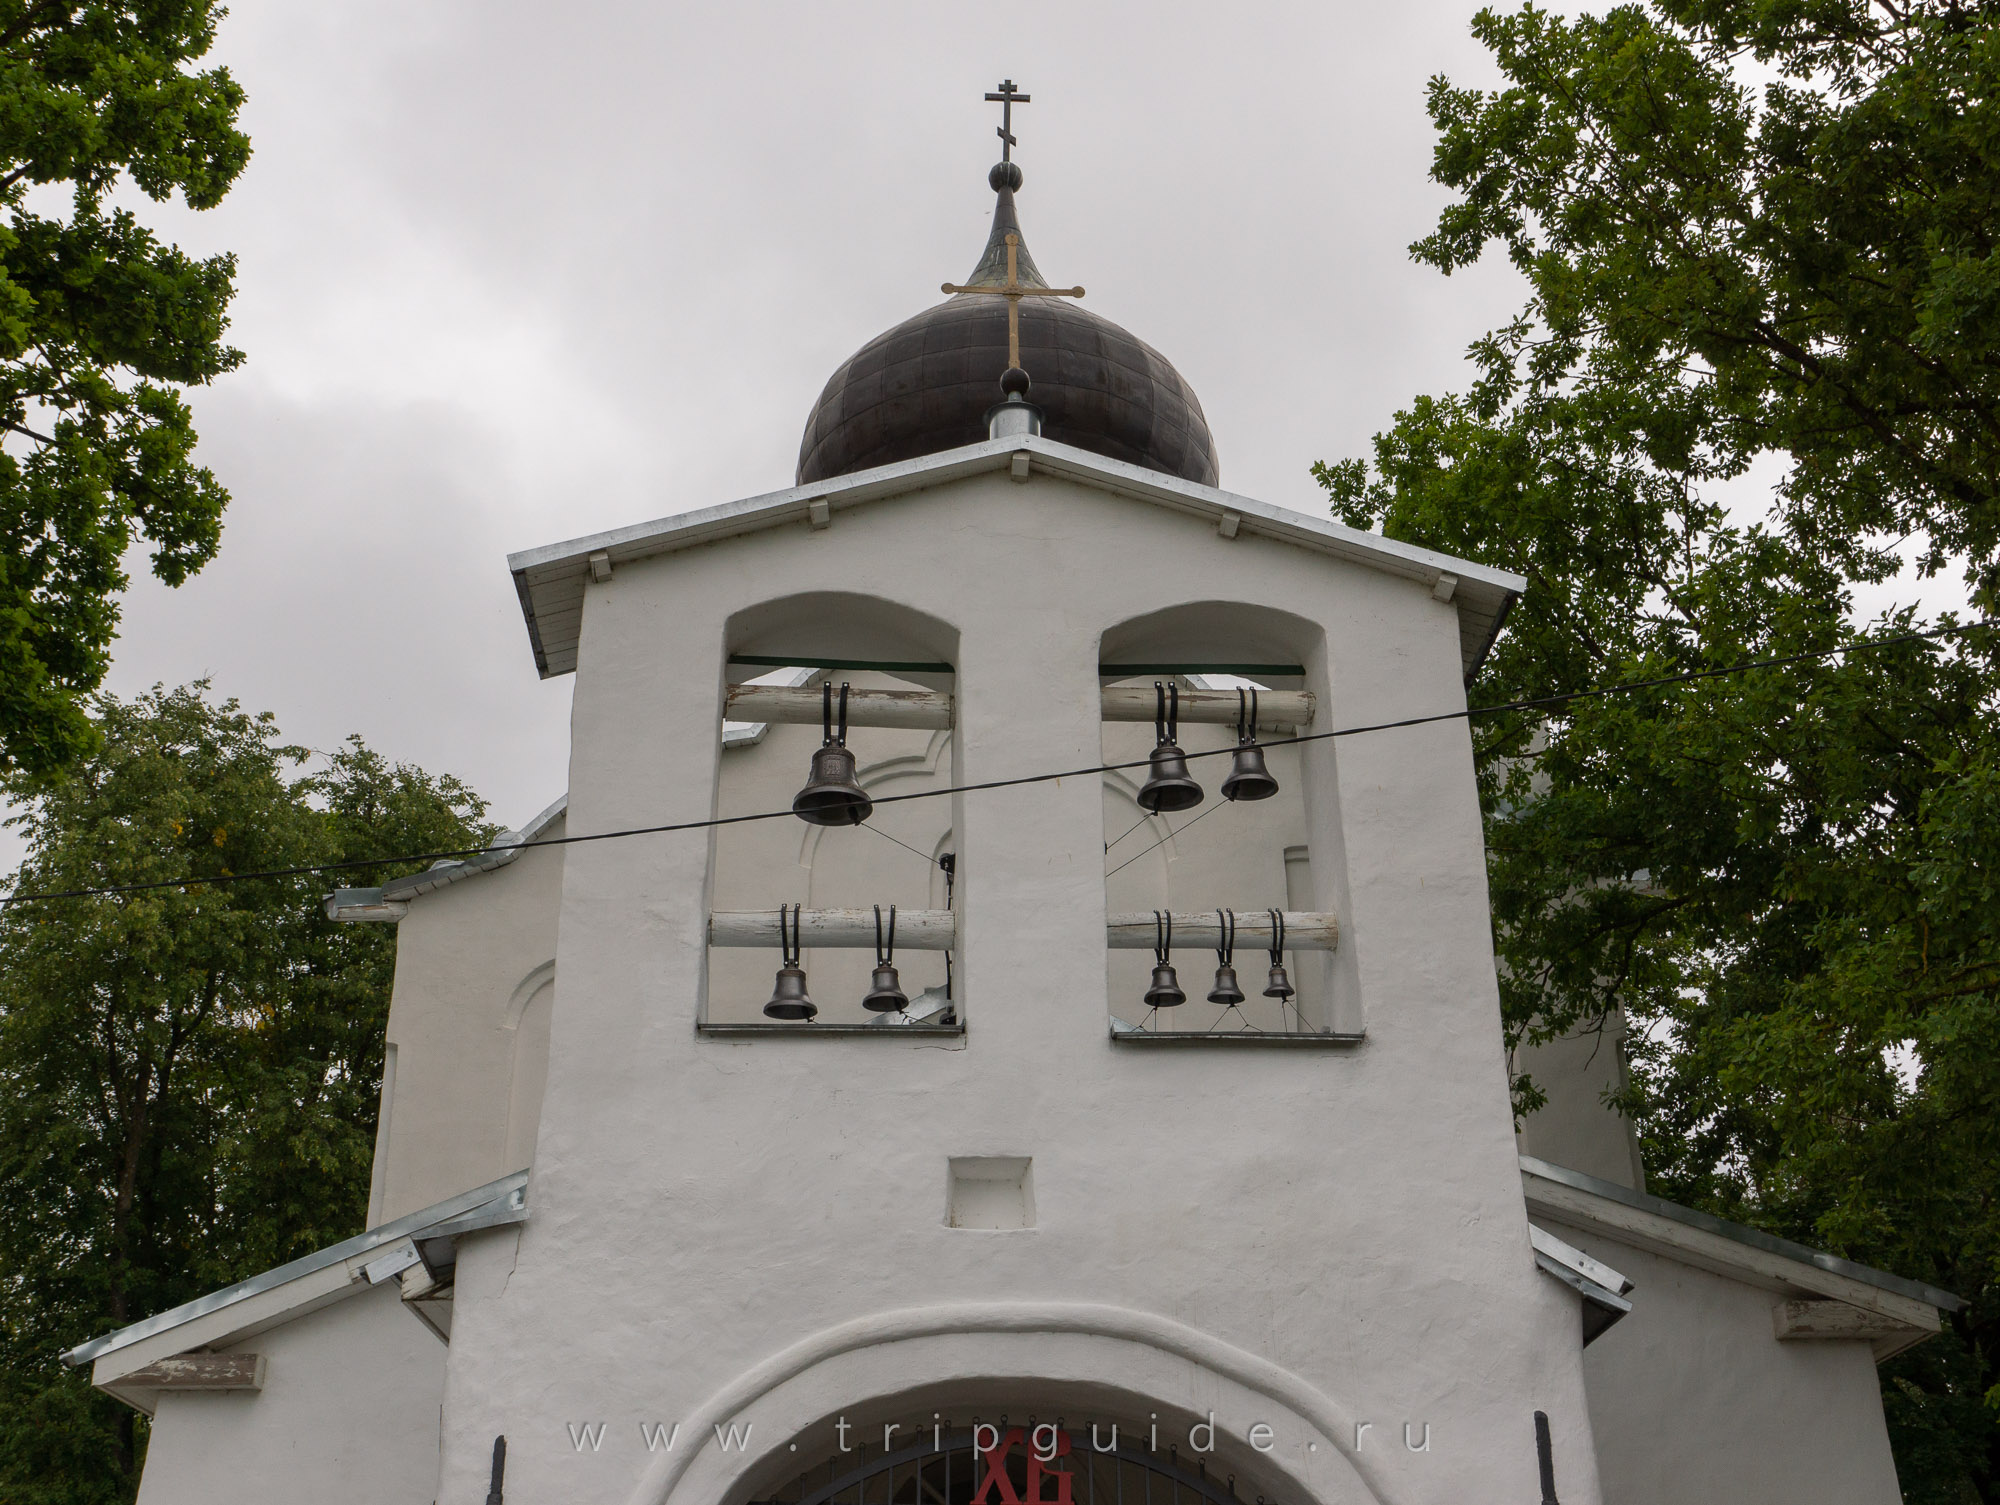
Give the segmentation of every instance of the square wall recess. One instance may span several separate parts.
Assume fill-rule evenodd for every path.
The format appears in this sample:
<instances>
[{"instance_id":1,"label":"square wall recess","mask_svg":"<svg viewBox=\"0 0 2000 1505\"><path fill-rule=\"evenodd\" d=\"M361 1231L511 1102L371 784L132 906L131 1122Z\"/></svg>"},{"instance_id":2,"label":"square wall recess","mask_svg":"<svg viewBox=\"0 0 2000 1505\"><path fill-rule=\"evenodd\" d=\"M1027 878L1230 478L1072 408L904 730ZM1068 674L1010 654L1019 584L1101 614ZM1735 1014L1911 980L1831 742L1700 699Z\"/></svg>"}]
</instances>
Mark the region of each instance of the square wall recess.
<instances>
[{"instance_id":1,"label":"square wall recess","mask_svg":"<svg viewBox=\"0 0 2000 1505\"><path fill-rule=\"evenodd\" d=\"M1030 1157L950 1157L948 1183L947 1226L961 1229L1016 1230L1033 1228L1036 1222Z\"/></svg>"}]
</instances>

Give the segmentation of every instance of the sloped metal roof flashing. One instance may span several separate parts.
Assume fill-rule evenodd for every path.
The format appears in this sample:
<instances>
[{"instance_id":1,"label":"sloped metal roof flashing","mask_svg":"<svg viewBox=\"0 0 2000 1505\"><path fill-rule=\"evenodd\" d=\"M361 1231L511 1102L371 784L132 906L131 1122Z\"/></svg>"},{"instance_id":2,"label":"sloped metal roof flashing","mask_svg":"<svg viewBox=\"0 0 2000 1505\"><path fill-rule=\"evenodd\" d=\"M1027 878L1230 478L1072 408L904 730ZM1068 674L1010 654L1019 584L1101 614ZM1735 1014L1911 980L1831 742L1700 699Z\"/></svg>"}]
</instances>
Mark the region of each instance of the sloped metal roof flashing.
<instances>
[{"instance_id":1,"label":"sloped metal roof flashing","mask_svg":"<svg viewBox=\"0 0 2000 1505\"><path fill-rule=\"evenodd\" d=\"M1519 1161L1525 1176L1543 1179L1682 1224L1785 1259L1947 1311L1958 1311L1967 1304L1963 1299L1941 1289L1828 1254L1770 1234L1524 1154Z\"/></svg>"},{"instance_id":2,"label":"sloped metal roof flashing","mask_svg":"<svg viewBox=\"0 0 2000 1505\"><path fill-rule=\"evenodd\" d=\"M518 831L503 832L495 839L492 849L470 859L442 861L421 872L395 879L378 888L338 888L322 900L328 918L343 923L396 922L404 917L411 899L512 863L566 812L566 793Z\"/></svg>"},{"instance_id":3,"label":"sloped metal roof flashing","mask_svg":"<svg viewBox=\"0 0 2000 1505\"><path fill-rule=\"evenodd\" d=\"M528 1171L522 1170L398 1219L80 1345L61 1355L65 1364L76 1367L353 1258L407 1238L435 1236L524 1220Z\"/></svg>"},{"instance_id":4,"label":"sloped metal roof flashing","mask_svg":"<svg viewBox=\"0 0 2000 1505\"><path fill-rule=\"evenodd\" d=\"M1455 582L1451 597L1460 614L1463 657L1468 678L1482 661L1515 597L1527 586L1523 577L1061 444L1039 436L1011 436L512 554L509 558L539 673L546 679L575 669L583 592L596 554L611 566L712 543L793 522L805 522L888 496L898 496L1009 466L1023 452L1042 471L1219 522L1233 515L1235 535L1254 534L1380 569L1436 588L1448 576Z\"/></svg>"}]
</instances>

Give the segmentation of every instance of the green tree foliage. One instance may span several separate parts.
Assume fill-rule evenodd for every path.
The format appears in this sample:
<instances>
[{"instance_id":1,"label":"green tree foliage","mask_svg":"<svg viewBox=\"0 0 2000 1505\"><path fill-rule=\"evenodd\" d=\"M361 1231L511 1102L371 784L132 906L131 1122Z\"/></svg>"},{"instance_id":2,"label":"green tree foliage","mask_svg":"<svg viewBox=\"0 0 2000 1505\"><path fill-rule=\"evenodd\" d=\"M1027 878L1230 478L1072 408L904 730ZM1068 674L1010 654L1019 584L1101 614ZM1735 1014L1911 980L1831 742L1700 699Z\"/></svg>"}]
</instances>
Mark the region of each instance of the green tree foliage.
<instances>
[{"instance_id":1,"label":"green tree foliage","mask_svg":"<svg viewBox=\"0 0 2000 1505\"><path fill-rule=\"evenodd\" d=\"M13 776L29 850L13 891L24 893L173 879L190 885L112 897L12 904L0 910L0 1276L0 1499L23 1505L89 1505L132 1498L144 1445L142 1422L58 1362L73 1344L351 1235L364 1224L395 938L394 927L330 923L318 903L330 880L309 875L205 885L202 878L476 844L487 836L483 802L457 780L386 762L353 738L322 767L302 772L306 750L281 744L273 719L210 700L202 686L97 704L97 751L54 786ZM391 872L359 869L341 883L380 883Z\"/></svg>"},{"instance_id":2,"label":"green tree foliage","mask_svg":"<svg viewBox=\"0 0 2000 1505\"><path fill-rule=\"evenodd\" d=\"M154 574L175 586L214 556L227 493L191 456L197 440L181 390L236 368L242 356L222 343L235 263L232 257L194 258L158 241L123 200L180 198L195 210L218 204L249 158L249 141L234 125L243 95L226 70L192 68L209 50L221 9L210 0L0 0L0 423L0 768L47 772L89 749L93 725L81 700L104 676L126 578L121 561L137 533L148 540Z\"/></svg>"},{"instance_id":3,"label":"green tree foliage","mask_svg":"<svg viewBox=\"0 0 2000 1505\"><path fill-rule=\"evenodd\" d=\"M1343 520L1526 573L1531 583L1472 695L1490 704L1833 646L1925 625L1908 609L1857 625L1853 592L1893 578L1900 548L1927 574L1960 572L1988 610L2000 588L2000 6L1918 0L1657 0L1564 21L1530 8L1475 21L1505 80L1493 93L1432 84L1436 179L1456 195L1415 255L1449 274L1498 244L1528 281L1527 307L1472 348L1477 377L1465 394L1416 398L1362 460L1317 467ZM1943 1336L1884 1366L1885 1399L1907 1498L1924 1503L2000 1499L2000 1156L2000 634L1980 628L1958 637L1476 723L1505 1011L1514 1037L1560 1034L1622 1010L1637 1030L1631 1099L1654 1191L1957 1291L1972 1303ZM1521 1079L1518 1106L1532 1112L1541 1090Z\"/></svg>"}]
</instances>

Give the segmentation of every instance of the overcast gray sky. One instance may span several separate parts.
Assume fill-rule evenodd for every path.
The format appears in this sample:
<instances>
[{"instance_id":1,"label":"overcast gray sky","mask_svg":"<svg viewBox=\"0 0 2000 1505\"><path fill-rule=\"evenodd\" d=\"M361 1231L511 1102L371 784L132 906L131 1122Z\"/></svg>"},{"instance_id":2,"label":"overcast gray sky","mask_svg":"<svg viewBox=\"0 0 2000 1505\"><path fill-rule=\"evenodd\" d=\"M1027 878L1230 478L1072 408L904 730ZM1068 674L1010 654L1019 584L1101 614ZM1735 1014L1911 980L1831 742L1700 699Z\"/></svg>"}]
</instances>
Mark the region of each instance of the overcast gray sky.
<instances>
[{"instance_id":1,"label":"overcast gray sky","mask_svg":"<svg viewBox=\"0 0 2000 1505\"><path fill-rule=\"evenodd\" d=\"M970 271L987 231L997 111L980 96L1009 75L1034 97L1016 116L1025 235L1042 269L1173 359L1201 397L1219 443L1225 487L1318 512L1310 462L1357 452L1408 395L1459 383L1463 346L1519 300L1504 266L1446 280L1407 259L1444 196L1428 184L1427 76L1491 77L1466 28L1473 4L1099 4L1013 8L903 4L698 4L234 0L216 51L246 88L255 160L219 210L147 214L190 250L232 249L241 258L232 338L249 356L241 372L194 396L204 459L234 492L220 558L177 592L136 573L109 687L122 694L202 676L320 749L355 730L388 755L465 776L517 825L565 787L569 680L538 681L504 559L508 551L790 485L806 411L840 360Z\"/></svg>"}]
</instances>

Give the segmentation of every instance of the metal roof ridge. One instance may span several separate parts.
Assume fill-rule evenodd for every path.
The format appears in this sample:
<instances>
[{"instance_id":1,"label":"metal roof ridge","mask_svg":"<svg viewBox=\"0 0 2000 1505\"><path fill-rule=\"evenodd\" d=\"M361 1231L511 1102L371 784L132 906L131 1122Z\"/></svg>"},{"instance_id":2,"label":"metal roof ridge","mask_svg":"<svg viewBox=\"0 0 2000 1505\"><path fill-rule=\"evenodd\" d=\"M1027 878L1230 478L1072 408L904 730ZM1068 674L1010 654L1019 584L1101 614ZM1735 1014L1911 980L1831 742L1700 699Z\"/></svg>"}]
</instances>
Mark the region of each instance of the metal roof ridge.
<instances>
[{"instance_id":1,"label":"metal roof ridge","mask_svg":"<svg viewBox=\"0 0 2000 1505\"><path fill-rule=\"evenodd\" d=\"M79 1345L62 1354L63 1362L74 1367L332 1266L354 1256L407 1237L525 1191L529 1172L524 1169L354 1236Z\"/></svg>"},{"instance_id":2,"label":"metal roof ridge","mask_svg":"<svg viewBox=\"0 0 2000 1505\"><path fill-rule=\"evenodd\" d=\"M1655 1215L1840 1276L1949 1311L1957 1311L1968 1305L1963 1298L1928 1284L1854 1262L1775 1235L1574 1170L1524 1154L1518 1160L1524 1173Z\"/></svg>"}]
</instances>

